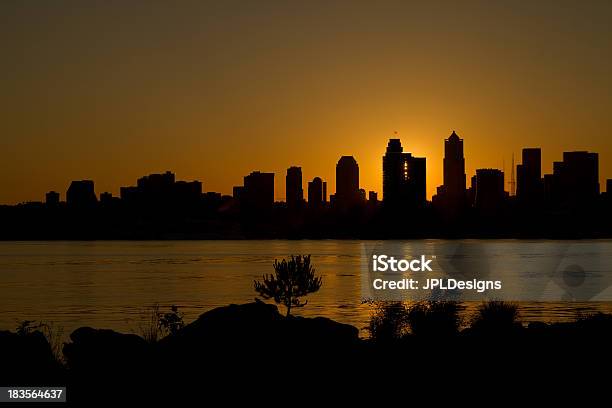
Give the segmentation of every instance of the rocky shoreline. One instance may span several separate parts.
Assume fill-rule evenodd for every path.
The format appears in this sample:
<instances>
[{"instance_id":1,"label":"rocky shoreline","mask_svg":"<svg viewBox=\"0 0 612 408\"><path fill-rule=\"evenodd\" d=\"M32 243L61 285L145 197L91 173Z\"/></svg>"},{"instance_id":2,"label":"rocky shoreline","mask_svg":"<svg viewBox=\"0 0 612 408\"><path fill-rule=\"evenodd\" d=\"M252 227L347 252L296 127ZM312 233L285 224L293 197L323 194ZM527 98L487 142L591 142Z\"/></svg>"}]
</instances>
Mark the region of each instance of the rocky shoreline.
<instances>
[{"instance_id":1,"label":"rocky shoreline","mask_svg":"<svg viewBox=\"0 0 612 408\"><path fill-rule=\"evenodd\" d=\"M94 397L101 402L112 394L123 399L138 401L185 397L206 397L221 393L226 398L245 398L247 390L265 389L272 384L282 392L289 392L291 385L315 378L324 386L330 381L353 379L378 373L418 371L421 379L424 372L455 370L506 370L535 367L539 370L551 370L559 365L603 364L610 359L610 346L612 338L612 315L598 314L569 323L540 323L500 325L473 325L462 330L446 333L422 330L397 338L361 339L357 328L325 318L284 317L275 306L258 301L253 303L221 307L206 312L178 332L151 344L135 334L123 334L111 330L82 327L72 332L69 341L63 345L63 362L56 359L46 338L39 331L23 334L5 331L0 332L1 384L24 385L67 385L69 402L80 405ZM235 390L227 395L228 384Z\"/></svg>"}]
</instances>

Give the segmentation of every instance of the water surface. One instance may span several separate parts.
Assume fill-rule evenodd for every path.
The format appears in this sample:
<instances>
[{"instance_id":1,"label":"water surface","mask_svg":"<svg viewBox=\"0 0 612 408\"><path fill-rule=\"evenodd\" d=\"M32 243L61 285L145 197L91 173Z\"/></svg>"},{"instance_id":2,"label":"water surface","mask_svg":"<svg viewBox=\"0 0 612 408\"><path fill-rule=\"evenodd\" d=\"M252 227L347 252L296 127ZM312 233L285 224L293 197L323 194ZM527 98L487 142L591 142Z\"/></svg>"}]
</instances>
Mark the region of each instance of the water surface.
<instances>
[{"instance_id":1,"label":"water surface","mask_svg":"<svg viewBox=\"0 0 612 408\"><path fill-rule=\"evenodd\" d=\"M0 242L0 329L14 329L21 320L43 320L64 328L66 335L78 327L86 325L128 332L138 332L147 311L156 302L163 308L178 304L185 313L185 320L189 322L208 309L233 303L249 302L254 300L253 280L273 271L273 260L293 254L311 254L317 272L323 275L324 283L320 291L308 297L308 306L296 310L296 314L308 316L324 316L362 328L367 325L371 307L362 303L360 275L362 258L361 241L335 240L264 240L245 241L142 241ZM521 303L521 315L524 321L555 321L573 319L577 314L597 310L612 311L610 303L560 303ZM467 318L475 305L471 303L466 314Z\"/></svg>"}]
</instances>

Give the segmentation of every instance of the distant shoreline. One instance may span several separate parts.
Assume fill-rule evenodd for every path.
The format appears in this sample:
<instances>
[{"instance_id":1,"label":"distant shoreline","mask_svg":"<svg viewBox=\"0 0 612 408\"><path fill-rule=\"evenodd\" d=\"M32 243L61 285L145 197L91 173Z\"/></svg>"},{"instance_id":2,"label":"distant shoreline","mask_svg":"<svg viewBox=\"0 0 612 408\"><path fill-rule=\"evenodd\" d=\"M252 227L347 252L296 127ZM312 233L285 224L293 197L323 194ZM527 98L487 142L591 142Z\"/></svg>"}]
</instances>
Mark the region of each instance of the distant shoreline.
<instances>
[{"instance_id":1,"label":"distant shoreline","mask_svg":"<svg viewBox=\"0 0 612 408\"><path fill-rule=\"evenodd\" d=\"M161 235L153 236L141 236L128 238L122 237L1 237L0 242L54 242L67 241L71 242L104 241L122 241L127 242L150 241L337 241L400 241L409 240L413 241L432 240L447 240L451 241L472 240L494 241L503 240L536 241L603 241L612 240L612 235L574 236L519 236L509 235L487 236L402 236L389 238L371 237L354 237L340 236L318 237L250 236L233 237L201 235Z\"/></svg>"}]
</instances>

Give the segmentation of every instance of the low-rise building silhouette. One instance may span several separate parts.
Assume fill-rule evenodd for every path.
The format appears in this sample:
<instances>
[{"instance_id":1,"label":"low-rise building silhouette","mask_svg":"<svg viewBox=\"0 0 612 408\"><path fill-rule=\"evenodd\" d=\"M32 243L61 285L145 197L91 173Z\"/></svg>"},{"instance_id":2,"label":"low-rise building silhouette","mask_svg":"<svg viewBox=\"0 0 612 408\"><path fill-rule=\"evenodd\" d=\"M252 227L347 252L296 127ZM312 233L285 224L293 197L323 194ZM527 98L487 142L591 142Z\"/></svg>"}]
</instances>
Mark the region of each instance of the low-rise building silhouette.
<instances>
[{"instance_id":1,"label":"low-rise building silhouette","mask_svg":"<svg viewBox=\"0 0 612 408\"><path fill-rule=\"evenodd\" d=\"M104 192L100 194L100 206L105 209L107 209L118 210L120 207L122 203L120 198L112 195L112 193L108 192Z\"/></svg>"},{"instance_id":2,"label":"low-rise building silhouette","mask_svg":"<svg viewBox=\"0 0 612 408\"><path fill-rule=\"evenodd\" d=\"M113 198L112 193L108 192L104 192L100 194L100 204L105 205L106 205L110 204L113 200L114 196Z\"/></svg>"},{"instance_id":3,"label":"low-rise building silhouette","mask_svg":"<svg viewBox=\"0 0 612 408\"><path fill-rule=\"evenodd\" d=\"M136 186L124 187L120 187L120 196L122 201L129 205L144 208L175 207L195 206L200 202L202 195L202 183L199 181L177 181L174 173L167 171L165 173L157 174L152 174L138 178Z\"/></svg>"},{"instance_id":4,"label":"low-rise building silhouette","mask_svg":"<svg viewBox=\"0 0 612 408\"><path fill-rule=\"evenodd\" d=\"M475 205L476 189L476 175L474 174L470 179L470 186L466 191L466 200L468 204L469 207L473 207Z\"/></svg>"},{"instance_id":5,"label":"low-rise building silhouette","mask_svg":"<svg viewBox=\"0 0 612 408\"><path fill-rule=\"evenodd\" d=\"M234 186L232 192L232 197L236 200L241 200L243 195L244 190L244 186Z\"/></svg>"},{"instance_id":6,"label":"low-rise building silhouette","mask_svg":"<svg viewBox=\"0 0 612 408\"><path fill-rule=\"evenodd\" d=\"M68 205L73 208L91 208L95 207L97 203L97 199L94 188L94 182L91 180L79 180L77 181L72 181L66 193L66 201Z\"/></svg>"},{"instance_id":7,"label":"low-rise building silhouette","mask_svg":"<svg viewBox=\"0 0 612 408\"><path fill-rule=\"evenodd\" d=\"M54 207L58 206L60 202L60 195L58 192L54 191L50 191L45 194L45 203L47 206Z\"/></svg>"},{"instance_id":8,"label":"low-rise building silhouette","mask_svg":"<svg viewBox=\"0 0 612 408\"><path fill-rule=\"evenodd\" d=\"M164 172L166 173L158 174L152 174L142 177L137 180L137 187L142 191L148 194L154 195L158 195L171 194L173 186L175 182L175 174L169 171Z\"/></svg>"},{"instance_id":9,"label":"low-rise building silhouette","mask_svg":"<svg viewBox=\"0 0 612 408\"><path fill-rule=\"evenodd\" d=\"M274 204L274 173L266 173L258 171L255 171L244 177L244 188L241 195L241 205L248 210L271 210Z\"/></svg>"},{"instance_id":10,"label":"low-rise building silhouette","mask_svg":"<svg viewBox=\"0 0 612 408\"><path fill-rule=\"evenodd\" d=\"M197 181L179 181L175 182L173 194L175 202L181 204L197 204L201 200L202 196L202 182L195 180Z\"/></svg>"},{"instance_id":11,"label":"low-rise building silhouette","mask_svg":"<svg viewBox=\"0 0 612 408\"><path fill-rule=\"evenodd\" d=\"M368 196L368 202L371 204L377 204L378 202L378 196L377 192L373 191L369 191Z\"/></svg>"},{"instance_id":12,"label":"low-rise building silhouette","mask_svg":"<svg viewBox=\"0 0 612 408\"><path fill-rule=\"evenodd\" d=\"M612 208L610 208L612 204L612 179L607 179L606 182L606 190L602 195L603 200L604 204L606 207L607 211L607 215L612 218L612 214L610 211Z\"/></svg>"}]
</instances>

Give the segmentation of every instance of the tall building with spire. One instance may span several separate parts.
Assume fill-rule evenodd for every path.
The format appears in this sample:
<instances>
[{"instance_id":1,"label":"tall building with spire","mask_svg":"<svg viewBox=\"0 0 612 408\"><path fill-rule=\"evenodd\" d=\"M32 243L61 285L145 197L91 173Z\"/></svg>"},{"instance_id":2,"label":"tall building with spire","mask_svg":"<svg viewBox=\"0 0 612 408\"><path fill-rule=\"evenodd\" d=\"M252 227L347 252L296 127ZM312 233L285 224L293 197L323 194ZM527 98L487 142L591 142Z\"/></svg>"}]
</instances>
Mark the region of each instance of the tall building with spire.
<instances>
[{"instance_id":1,"label":"tall building with spire","mask_svg":"<svg viewBox=\"0 0 612 408\"><path fill-rule=\"evenodd\" d=\"M443 179L445 191L450 197L457 198L461 198L464 196L466 188L465 162L464 153L463 139L459 138L455 131L453 131L449 138L445 140L444 144L445 148L445 155L443 161Z\"/></svg>"},{"instance_id":2,"label":"tall building with spire","mask_svg":"<svg viewBox=\"0 0 612 408\"><path fill-rule=\"evenodd\" d=\"M462 208L466 205L466 181L465 166L464 147L463 140L453 131L449 138L444 140L443 179L443 185L437 188L437 193L433 201L436 206L448 212L454 212Z\"/></svg>"}]
</instances>

